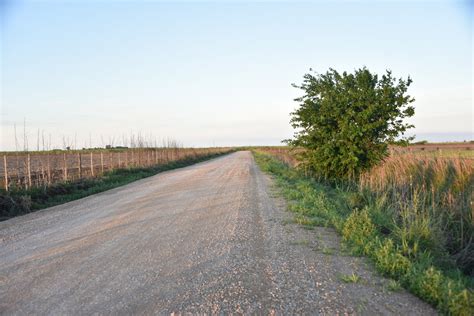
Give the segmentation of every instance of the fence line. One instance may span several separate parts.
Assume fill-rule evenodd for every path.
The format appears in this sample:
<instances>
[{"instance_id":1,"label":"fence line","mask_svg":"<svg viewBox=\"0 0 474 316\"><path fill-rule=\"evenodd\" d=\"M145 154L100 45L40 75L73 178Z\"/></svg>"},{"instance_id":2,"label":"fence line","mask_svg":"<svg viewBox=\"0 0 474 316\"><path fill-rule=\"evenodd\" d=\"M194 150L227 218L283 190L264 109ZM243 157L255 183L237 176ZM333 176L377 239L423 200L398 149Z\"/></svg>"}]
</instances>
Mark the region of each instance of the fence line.
<instances>
[{"instance_id":1,"label":"fence line","mask_svg":"<svg viewBox=\"0 0 474 316\"><path fill-rule=\"evenodd\" d=\"M168 163L172 161L211 154L229 152L229 148L140 148L136 149L128 149L117 151L70 151L55 153L48 152L26 153L17 152L13 153L3 153L3 164L0 163L0 188L8 190L14 187L21 188L30 188L36 186L46 186L63 181L72 181L80 179L97 177L108 171L121 168L128 168L149 167Z\"/></svg>"}]
</instances>

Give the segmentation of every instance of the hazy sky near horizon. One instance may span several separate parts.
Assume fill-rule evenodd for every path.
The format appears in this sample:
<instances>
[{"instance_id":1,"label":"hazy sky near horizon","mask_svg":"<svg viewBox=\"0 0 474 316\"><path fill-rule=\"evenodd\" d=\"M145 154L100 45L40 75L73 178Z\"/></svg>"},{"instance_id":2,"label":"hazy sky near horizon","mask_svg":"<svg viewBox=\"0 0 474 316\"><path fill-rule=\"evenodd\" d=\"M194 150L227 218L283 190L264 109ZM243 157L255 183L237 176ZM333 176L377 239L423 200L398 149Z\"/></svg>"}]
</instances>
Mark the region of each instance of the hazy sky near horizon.
<instances>
[{"instance_id":1,"label":"hazy sky near horizon","mask_svg":"<svg viewBox=\"0 0 474 316\"><path fill-rule=\"evenodd\" d=\"M159 138L173 138L189 146L254 145L277 145L283 139L291 137L293 131L289 124L289 114L298 104L292 100L302 93L290 85L299 82L310 68L323 73L330 67L343 71L365 66L379 74L390 68L396 76L406 78L409 74L414 81L409 93L415 97L416 114L412 120L419 139L437 141L473 139L473 6L467 1L309 1L297 3L286 1L273 2L229 1L200 2L130 1L0 1L1 37L1 150L15 150L14 129L15 123L21 149L23 145L23 123L25 119L30 150L35 149L38 129L51 136L54 147L61 147L63 137L77 140L77 147L89 146L90 138L93 146L106 145L114 136L116 146L124 134L151 134Z\"/></svg>"}]
</instances>

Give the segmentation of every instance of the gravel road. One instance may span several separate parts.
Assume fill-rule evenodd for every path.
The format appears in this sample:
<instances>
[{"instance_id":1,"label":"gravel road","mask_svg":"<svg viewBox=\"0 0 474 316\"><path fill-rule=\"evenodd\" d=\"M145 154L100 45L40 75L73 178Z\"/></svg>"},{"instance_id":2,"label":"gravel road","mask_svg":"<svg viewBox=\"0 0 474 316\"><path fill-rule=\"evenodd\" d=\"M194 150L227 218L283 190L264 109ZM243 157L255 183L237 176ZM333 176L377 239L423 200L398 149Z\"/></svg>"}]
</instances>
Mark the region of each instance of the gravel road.
<instances>
[{"instance_id":1,"label":"gravel road","mask_svg":"<svg viewBox=\"0 0 474 316\"><path fill-rule=\"evenodd\" d=\"M291 222L292 215L287 212L284 201L275 196L270 179L258 169L250 152L242 151L177 170L167 172L112 190L0 223L0 314L152 314L189 313L332 314L336 313L425 315L435 313L433 309L405 291L388 291L388 280L378 276L364 259L349 256L340 249L339 239L331 229L306 230ZM358 283L343 283L340 276L355 273L362 278Z\"/></svg>"}]
</instances>

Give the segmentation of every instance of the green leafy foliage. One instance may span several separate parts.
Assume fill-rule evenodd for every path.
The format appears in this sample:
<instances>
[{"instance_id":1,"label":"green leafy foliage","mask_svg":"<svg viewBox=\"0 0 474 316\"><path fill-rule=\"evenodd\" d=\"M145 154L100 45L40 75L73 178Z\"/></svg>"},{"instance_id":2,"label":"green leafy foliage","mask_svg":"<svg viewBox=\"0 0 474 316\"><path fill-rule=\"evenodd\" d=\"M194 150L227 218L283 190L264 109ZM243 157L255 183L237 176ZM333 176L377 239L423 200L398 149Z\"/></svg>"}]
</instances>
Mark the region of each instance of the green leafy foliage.
<instances>
[{"instance_id":1,"label":"green leafy foliage","mask_svg":"<svg viewBox=\"0 0 474 316\"><path fill-rule=\"evenodd\" d=\"M415 100L406 93L412 81L410 77L406 80L394 78L389 70L380 77L376 74L371 73L367 68L361 68L352 73L345 72L341 74L332 68L324 74L307 73L304 77L303 83L299 86L293 85L304 91L304 95L294 100L299 102L299 107L291 114L291 124L297 131L292 139L287 141L290 146L306 148L300 154L302 165L307 170L328 178L348 178L353 177L370 168L383 159L387 154L387 144L395 142L406 142L410 138L403 138L403 134L413 126L404 122L404 119L414 115L414 107L409 105Z\"/></svg>"},{"instance_id":2,"label":"green leafy foliage","mask_svg":"<svg viewBox=\"0 0 474 316\"><path fill-rule=\"evenodd\" d=\"M357 274L353 273L349 275L341 275L340 278L343 282L348 283L358 283L360 280L361 279Z\"/></svg>"},{"instance_id":3,"label":"green leafy foliage","mask_svg":"<svg viewBox=\"0 0 474 316\"><path fill-rule=\"evenodd\" d=\"M342 233L343 239L346 241L351 241L357 253L364 254L368 254L371 249L371 243L366 242L372 239L375 235L375 227L366 209L365 209L361 211L356 211L352 212L346 220L343 226Z\"/></svg>"}]
</instances>

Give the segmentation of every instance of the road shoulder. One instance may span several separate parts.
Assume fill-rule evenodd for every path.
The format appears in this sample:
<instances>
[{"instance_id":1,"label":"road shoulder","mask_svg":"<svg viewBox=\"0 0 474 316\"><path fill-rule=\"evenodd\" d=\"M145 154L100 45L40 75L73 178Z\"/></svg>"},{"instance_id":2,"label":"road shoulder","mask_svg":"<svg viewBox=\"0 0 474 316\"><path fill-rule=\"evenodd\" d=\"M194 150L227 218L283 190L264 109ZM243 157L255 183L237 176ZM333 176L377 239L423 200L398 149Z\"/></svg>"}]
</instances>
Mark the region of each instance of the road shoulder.
<instances>
[{"instance_id":1,"label":"road shoulder","mask_svg":"<svg viewBox=\"0 0 474 316\"><path fill-rule=\"evenodd\" d=\"M264 180L259 185L261 198L269 207L263 209L262 217L268 228L267 244L268 254L274 275L273 280L279 290L280 302L287 302L286 308L293 305L292 312L317 312L325 314L343 313L397 315L433 315L438 314L432 307L401 288L394 288L392 281L379 275L366 258L351 256L341 245L341 239L333 229L324 227L314 227L309 230L294 222L292 213L288 210L286 201L281 197L271 177L258 170L262 177L256 177ZM285 310L285 305L281 304L278 309Z\"/></svg>"}]
</instances>

